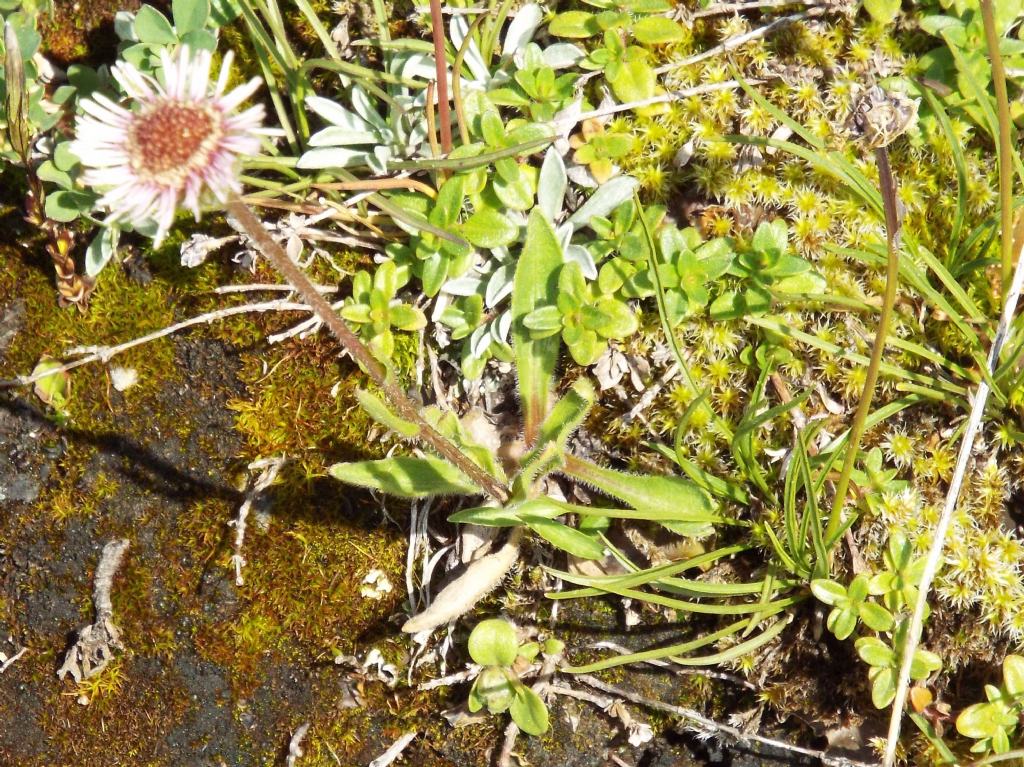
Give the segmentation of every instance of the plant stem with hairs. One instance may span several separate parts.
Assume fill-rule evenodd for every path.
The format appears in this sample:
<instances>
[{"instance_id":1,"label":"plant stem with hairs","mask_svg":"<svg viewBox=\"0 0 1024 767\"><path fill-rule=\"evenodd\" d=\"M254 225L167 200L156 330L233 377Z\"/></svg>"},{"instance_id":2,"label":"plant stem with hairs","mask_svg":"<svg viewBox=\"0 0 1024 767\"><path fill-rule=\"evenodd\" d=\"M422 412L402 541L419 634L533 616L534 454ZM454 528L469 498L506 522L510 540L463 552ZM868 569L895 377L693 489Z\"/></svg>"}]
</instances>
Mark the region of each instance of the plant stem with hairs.
<instances>
[{"instance_id":1,"label":"plant stem with hairs","mask_svg":"<svg viewBox=\"0 0 1024 767\"><path fill-rule=\"evenodd\" d=\"M262 223L242 201L236 197L227 202L226 209L245 233L324 323L341 344L382 390L389 401L401 417L416 424L420 428L417 436L458 468L487 494L500 503L506 502L509 496L506 488L475 464L450 441L431 426L421 415L418 406L404 392L395 380L317 290L307 277L269 234Z\"/></svg>"},{"instance_id":2,"label":"plant stem with hairs","mask_svg":"<svg viewBox=\"0 0 1024 767\"><path fill-rule=\"evenodd\" d=\"M999 50L999 39L991 0L980 0L980 4L996 99L998 126L998 150L1001 241L1001 283L1002 299L1005 304L1011 277L1013 250L1012 236L1013 212L1012 190L1013 164L1012 128L1004 65Z\"/></svg>"},{"instance_id":3,"label":"plant stem with hairs","mask_svg":"<svg viewBox=\"0 0 1024 767\"><path fill-rule=\"evenodd\" d=\"M890 166L887 149L883 146L875 149L875 157L879 173L886 225L888 257L886 271L886 282L881 311L860 403L856 412L845 451L843 467L836 485L833 505L824 534L827 547L836 536L842 524L842 513L848 492L851 474L859 452L860 443L870 411L895 302L898 284L899 246L901 222L897 206L895 183Z\"/></svg>"}]
</instances>

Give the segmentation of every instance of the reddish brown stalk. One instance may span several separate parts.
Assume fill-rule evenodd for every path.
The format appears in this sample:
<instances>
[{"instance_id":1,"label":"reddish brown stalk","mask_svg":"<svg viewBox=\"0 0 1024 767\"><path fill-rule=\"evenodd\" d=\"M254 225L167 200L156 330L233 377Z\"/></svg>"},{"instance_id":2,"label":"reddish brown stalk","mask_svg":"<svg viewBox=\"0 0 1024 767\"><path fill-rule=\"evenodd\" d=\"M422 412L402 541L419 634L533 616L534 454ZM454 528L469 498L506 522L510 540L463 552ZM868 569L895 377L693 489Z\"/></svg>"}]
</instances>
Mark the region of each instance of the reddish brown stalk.
<instances>
[{"instance_id":1,"label":"reddish brown stalk","mask_svg":"<svg viewBox=\"0 0 1024 767\"><path fill-rule=\"evenodd\" d=\"M407 395L319 292L302 271L287 255L281 247L269 234L262 223L240 199L236 198L227 202L226 211L234 218L260 251L285 278L323 322L342 345L382 390L401 418L416 423L420 430L417 436L457 467L487 494L501 503L508 501L507 489L471 461L452 443L424 420L417 405Z\"/></svg>"},{"instance_id":2,"label":"reddish brown stalk","mask_svg":"<svg viewBox=\"0 0 1024 767\"><path fill-rule=\"evenodd\" d=\"M447 63L446 59L444 25L440 0L430 0L430 6L432 25L432 32L437 78L438 110L440 125L440 134L442 151L447 155L453 148L452 138L451 117L447 81Z\"/></svg>"},{"instance_id":3,"label":"reddish brown stalk","mask_svg":"<svg viewBox=\"0 0 1024 767\"><path fill-rule=\"evenodd\" d=\"M432 198L436 198L436 191L425 183L409 178L381 178L373 179L315 184L311 187L320 190L349 191L371 191L385 189L413 189L421 192Z\"/></svg>"}]
</instances>

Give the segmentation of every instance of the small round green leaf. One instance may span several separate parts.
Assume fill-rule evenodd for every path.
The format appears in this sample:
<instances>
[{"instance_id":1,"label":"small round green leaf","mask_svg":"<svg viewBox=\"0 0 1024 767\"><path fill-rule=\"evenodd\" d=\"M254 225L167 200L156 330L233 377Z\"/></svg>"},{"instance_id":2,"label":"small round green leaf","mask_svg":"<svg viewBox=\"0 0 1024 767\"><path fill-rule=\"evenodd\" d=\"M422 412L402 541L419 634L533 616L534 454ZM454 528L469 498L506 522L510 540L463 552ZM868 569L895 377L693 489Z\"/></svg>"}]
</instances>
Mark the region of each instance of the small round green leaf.
<instances>
[{"instance_id":1,"label":"small round green leaf","mask_svg":"<svg viewBox=\"0 0 1024 767\"><path fill-rule=\"evenodd\" d=\"M210 14L210 0L172 0L172 15L175 28L180 36L203 28Z\"/></svg>"},{"instance_id":2,"label":"small round green leaf","mask_svg":"<svg viewBox=\"0 0 1024 767\"><path fill-rule=\"evenodd\" d=\"M153 6L143 5L135 16L135 32L140 42L153 45L172 45L178 42L178 38L171 24L165 16Z\"/></svg>"},{"instance_id":3,"label":"small round green leaf","mask_svg":"<svg viewBox=\"0 0 1024 767\"><path fill-rule=\"evenodd\" d=\"M882 632L891 630L894 623L893 615L886 609L880 605L870 602L865 602L860 604L859 609L859 614L861 618L868 627L875 631Z\"/></svg>"},{"instance_id":4,"label":"small round green leaf","mask_svg":"<svg viewBox=\"0 0 1024 767\"><path fill-rule=\"evenodd\" d=\"M684 36L684 30L678 22L663 16L649 16L634 23L632 28L635 39L639 42L646 45L657 45L681 41Z\"/></svg>"},{"instance_id":5,"label":"small round green leaf","mask_svg":"<svg viewBox=\"0 0 1024 767\"><path fill-rule=\"evenodd\" d=\"M468 648L470 655L475 662L483 666L511 666L515 661L518 654L518 638L514 627L507 621L500 619L489 619L478 623L471 633L468 642Z\"/></svg>"},{"instance_id":6,"label":"small round green leaf","mask_svg":"<svg viewBox=\"0 0 1024 767\"><path fill-rule=\"evenodd\" d=\"M816 579L811 582L811 591L818 600L828 605L836 605L839 601L847 599L846 589L840 584L834 581L823 579Z\"/></svg>"}]
</instances>

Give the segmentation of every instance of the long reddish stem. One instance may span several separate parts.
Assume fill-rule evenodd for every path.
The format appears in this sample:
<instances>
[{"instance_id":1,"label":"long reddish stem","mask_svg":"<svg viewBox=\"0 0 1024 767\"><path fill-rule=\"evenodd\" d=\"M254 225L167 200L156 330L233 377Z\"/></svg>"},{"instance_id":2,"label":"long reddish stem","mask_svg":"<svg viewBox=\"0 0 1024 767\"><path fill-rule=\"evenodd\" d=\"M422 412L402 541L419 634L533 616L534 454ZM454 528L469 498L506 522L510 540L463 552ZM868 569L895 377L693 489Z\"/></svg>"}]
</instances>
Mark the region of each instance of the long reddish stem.
<instances>
[{"instance_id":1,"label":"long reddish stem","mask_svg":"<svg viewBox=\"0 0 1024 767\"><path fill-rule=\"evenodd\" d=\"M445 46L444 23L440 0L430 0L430 7L432 23L432 31L437 79L438 106L440 126L440 134L442 150L446 155L452 151L452 134L450 109L447 80L448 70L447 66Z\"/></svg>"}]
</instances>

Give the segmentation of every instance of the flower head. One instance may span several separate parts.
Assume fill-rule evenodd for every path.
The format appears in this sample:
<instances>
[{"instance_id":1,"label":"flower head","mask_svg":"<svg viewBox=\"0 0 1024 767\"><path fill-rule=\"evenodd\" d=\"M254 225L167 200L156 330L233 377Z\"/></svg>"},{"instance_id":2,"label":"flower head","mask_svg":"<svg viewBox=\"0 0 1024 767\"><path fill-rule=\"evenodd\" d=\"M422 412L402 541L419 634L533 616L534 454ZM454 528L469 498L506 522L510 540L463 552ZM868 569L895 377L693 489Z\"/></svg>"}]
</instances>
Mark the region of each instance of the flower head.
<instances>
[{"instance_id":1,"label":"flower head","mask_svg":"<svg viewBox=\"0 0 1024 767\"><path fill-rule=\"evenodd\" d=\"M78 120L72 150L84 165L83 182L104 194L97 204L109 210L111 221L126 220L134 224L155 220L157 230L154 239L157 244L166 236L178 207L188 208L199 219L201 202L208 192L221 202L239 191L238 158L259 151L263 108L259 104L234 115L234 111L260 86L258 78L225 93L233 54L228 51L211 93L211 52L203 50L193 53L184 45L174 57L165 50L161 52L163 74L162 83L121 60L111 72L131 101L127 108L98 93L81 103L84 114Z\"/></svg>"}]
</instances>

